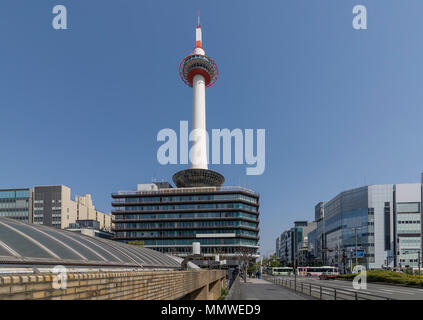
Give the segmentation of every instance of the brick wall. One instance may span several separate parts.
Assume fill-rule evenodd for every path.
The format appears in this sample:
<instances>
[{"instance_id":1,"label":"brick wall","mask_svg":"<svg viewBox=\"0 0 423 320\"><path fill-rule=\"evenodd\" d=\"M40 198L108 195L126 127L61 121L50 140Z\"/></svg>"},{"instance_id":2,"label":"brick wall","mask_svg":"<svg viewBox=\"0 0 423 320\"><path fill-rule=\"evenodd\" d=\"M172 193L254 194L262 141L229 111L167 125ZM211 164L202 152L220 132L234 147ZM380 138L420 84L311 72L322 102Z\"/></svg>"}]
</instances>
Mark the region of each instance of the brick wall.
<instances>
[{"instance_id":1,"label":"brick wall","mask_svg":"<svg viewBox=\"0 0 423 320\"><path fill-rule=\"evenodd\" d=\"M223 270L190 270L184 271L116 272L106 273L102 272L94 273L73 273L67 275L67 286L65 290L53 288L53 280L56 275L0 275L0 300L9 299L54 299L58 300L87 299L115 299L156 300L167 299L171 300L184 297L191 299L211 300L219 298L221 289L226 285L225 277L227 273Z\"/></svg>"}]
</instances>

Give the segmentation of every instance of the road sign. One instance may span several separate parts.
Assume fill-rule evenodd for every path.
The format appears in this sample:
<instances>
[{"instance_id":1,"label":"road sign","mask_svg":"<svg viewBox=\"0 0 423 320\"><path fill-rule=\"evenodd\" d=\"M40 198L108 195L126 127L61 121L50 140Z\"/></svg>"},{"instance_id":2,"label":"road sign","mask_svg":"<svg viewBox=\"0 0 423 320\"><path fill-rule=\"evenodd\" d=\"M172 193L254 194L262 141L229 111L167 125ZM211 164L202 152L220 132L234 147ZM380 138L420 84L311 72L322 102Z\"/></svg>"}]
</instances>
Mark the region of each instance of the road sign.
<instances>
[{"instance_id":1,"label":"road sign","mask_svg":"<svg viewBox=\"0 0 423 320\"><path fill-rule=\"evenodd\" d=\"M356 258L360 258L364 257L364 253L365 254L364 250L360 249L356 251L355 248L352 252L352 257L354 258L358 257Z\"/></svg>"}]
</instances>

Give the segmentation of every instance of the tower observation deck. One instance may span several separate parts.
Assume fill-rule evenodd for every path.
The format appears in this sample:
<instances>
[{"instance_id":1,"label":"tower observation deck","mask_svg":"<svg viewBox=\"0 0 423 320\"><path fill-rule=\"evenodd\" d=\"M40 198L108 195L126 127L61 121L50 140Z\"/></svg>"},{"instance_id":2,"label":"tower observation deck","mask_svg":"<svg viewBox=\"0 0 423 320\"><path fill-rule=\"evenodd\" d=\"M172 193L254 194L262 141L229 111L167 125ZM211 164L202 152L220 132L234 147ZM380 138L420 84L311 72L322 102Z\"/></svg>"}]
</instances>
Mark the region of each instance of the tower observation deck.
<instances>
[{"instance_id":1,"label":"tower observation deck","mask_svg":"<svg viewBox=\"0 0 423 320\"><path fill-rule=\"evenodd\" d=\"M190 154L190 169L180 171L174 174L173 180L177 187L208 187L206 186L221 187L226 179L219 173L208 169L207 152L206 112L206 106L205 91L206 87L211 87L217 80L219 71L217 65L214 60L206 55L202 45L202 32L199 20L196 29L196 44L193 53L184 58L181 62L179 69L180 76L183 82L193 89L193 109L192 133L193 145Z\"/></svg>"}]
</instances>

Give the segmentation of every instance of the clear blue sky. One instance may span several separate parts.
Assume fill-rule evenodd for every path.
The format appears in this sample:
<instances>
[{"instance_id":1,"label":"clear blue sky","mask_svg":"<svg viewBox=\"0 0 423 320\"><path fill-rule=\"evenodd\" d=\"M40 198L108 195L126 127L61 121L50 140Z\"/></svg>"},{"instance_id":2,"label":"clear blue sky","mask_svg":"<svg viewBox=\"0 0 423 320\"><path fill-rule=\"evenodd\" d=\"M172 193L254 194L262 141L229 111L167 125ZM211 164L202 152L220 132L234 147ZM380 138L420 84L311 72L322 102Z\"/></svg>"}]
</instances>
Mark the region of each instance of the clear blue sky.
<instances>
[{"instance_id":1,"label":"clear blue sky","mask_svg":"<svg viewBox=\"0 0 423 320\"><path fill-rule=\"evenodd\" d=\"M178 128L179 120L191 120L191 91L179 80L178 69L179 61L193 49L197 9L201 10L204 46L208 54L215 59L220 69L220 77L215 86L207 91L207 128L266 128L266 172L260 176L245 176L245 166L212 166L226 176L227 184L240 184L257 190L261 195L260 252L267 254L274 250L274 239L295 220L313 219L315 203L331 198L341 191L366 184L417 182L423 167L422 128L423 108L423 18L423 2L419 0L291 1L155 1L45 0L41 1L1 0L0 5L0 188L53 184L64 184L72 188L73 194L91 193L97 208L110 211L110 192L135 188L137 183L149 183L153 178L170 180L173 173L186 166L160 166L156 160L157 132L163 128ZM67 5L69 31L55 31L51 26L53 5ZM365 4L368 11L368 30L358 32L352 28L352 7L357 4Z\"/></svg>"}]
</instances>

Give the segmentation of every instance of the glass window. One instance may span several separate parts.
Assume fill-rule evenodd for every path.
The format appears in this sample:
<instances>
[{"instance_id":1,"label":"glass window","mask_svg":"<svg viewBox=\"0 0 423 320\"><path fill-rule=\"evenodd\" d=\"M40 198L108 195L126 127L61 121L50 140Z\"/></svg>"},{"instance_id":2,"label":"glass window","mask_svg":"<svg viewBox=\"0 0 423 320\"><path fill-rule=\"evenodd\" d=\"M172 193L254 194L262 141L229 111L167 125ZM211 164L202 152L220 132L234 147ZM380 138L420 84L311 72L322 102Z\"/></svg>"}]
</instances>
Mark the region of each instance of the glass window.
<instances>
[{"instance_id":1,"label":"glass window","mask_svg":"<svg viewBox=\"0 0 423 320\"><path fill-rule=\"evenodd\" d=\"M416 203L397 203L397 212L400 213L416 213L420 212L420 203L418 202L414 202Z\"/></svg>"}]
</instances>

